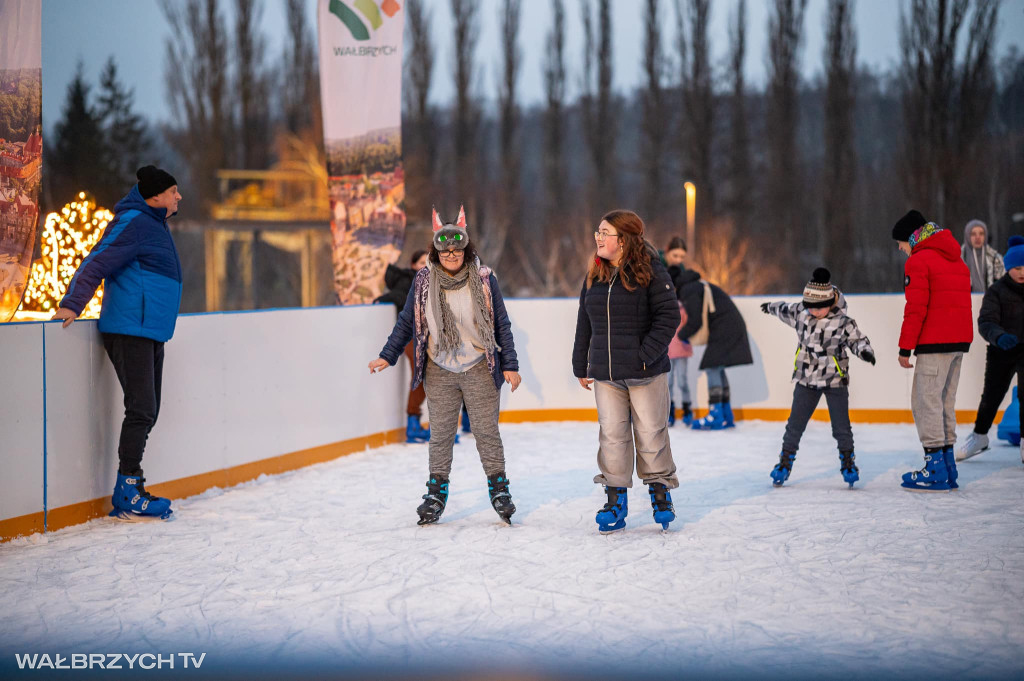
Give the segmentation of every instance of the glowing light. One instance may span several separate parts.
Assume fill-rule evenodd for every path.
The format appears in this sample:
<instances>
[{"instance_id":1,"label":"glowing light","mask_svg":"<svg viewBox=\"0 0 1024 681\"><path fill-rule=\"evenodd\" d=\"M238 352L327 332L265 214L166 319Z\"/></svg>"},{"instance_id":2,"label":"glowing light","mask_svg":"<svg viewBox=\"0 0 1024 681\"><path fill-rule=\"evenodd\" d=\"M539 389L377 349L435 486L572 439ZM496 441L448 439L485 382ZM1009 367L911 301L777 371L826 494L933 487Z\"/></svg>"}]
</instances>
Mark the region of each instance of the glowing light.
<instances>
[{"instance_id":1,"label":"glowing light","mask_svg":"<svg viewBox=\"0 0 1024 681\"><path fill-rule=\"evenodd\" d=\"M41 259L33 263L26 292L19 311L32 312L42 312L54 309L65 294L77 268L100 239L105 228L113 216L111 212L96 205L83 191L78 194L79 200L65 205L59 213L54 212L47 215L42 233ZM82 312L81 318L97 318L100 312L103 290L102 283Z\"/></svg>"}]
</instances>

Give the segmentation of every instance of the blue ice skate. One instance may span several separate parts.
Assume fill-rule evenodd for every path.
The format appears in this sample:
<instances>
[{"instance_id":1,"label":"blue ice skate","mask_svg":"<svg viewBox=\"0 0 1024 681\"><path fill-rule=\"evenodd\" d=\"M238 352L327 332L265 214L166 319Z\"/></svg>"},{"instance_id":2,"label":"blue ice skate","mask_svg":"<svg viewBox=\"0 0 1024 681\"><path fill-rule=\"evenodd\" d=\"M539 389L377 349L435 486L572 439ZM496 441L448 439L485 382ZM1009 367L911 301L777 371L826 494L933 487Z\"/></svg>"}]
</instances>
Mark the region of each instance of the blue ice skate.
<instances>
[{"instance_id":1,"label":"blue ice skate","mask_svg":"<svg viewBox=\"0 0 1024 681\"><path fill-rule=\"evenodd\" d=\"M796 454L795 452L791 453L784 450L780 453L779 462L775 466L770 474L773 481L773 485L777 487L782 486L786 481L790 475Z\"/></svg>"},{"instance_id":2,"label":"blue ice skate","mask_svg":"<svg viewBox=\"0 0 1024 681\"><path fill-rule=\"evenodd\" d=\"M444 511L448 497L449 481L448 477L440 474L432 474L427 483L428 493L423 496L424 502L418 507L417 512L420 517L418 524L423 525L436 523Z\"/></svg>"},{"instance_id":3,"label":"blue ice skate","mask_svg":"<svg viewBox=\"0 0 1024 681\"><path fill-rule=\"evenodd\" d=\"M488 477L488 486L489 496L492 506L502 520L511 526L511 516L515 513L516 509L508 489L509 480L503 471Z\"/></svg>"},{"instance_id":4,"label":"blue ice skate","mask_svg":"<svg viewBox=\"0 0 1024 681\"><path fill-rule=\"evenodd\" d=\"M620 530L625 527L625 519L628 513L627 489L623 487L611 487L605 486L608 499L604 506L596 515L595 519L599 526L599 530L603 535Z\"/></svg>"},{"instance_id":5,"label":"blue ice skate","mask_svg":"<svg viewBox=\"0 0 1024 681\"><path fill-rule=\"evenodd\" d=\"M937 447L935 448L925 448L924 458L925 462L924 468L903 474L901 486L912 491L941 492L947 492L951 489L948 480L948 471L945 464L943 448Z\"/></svg>"},{"instance_id":6,"label":"blue ice skate","mask_svg":"<svg viewBox=\"0 0 1024 681\"><path fill-rule=\"evenodd\" d=\"M424 429L420 421L419 416L413 415L407 416L406 443L424 443L429 442L430 437L430 433L429 429Z\"/></svg>"},{"instance_id":7,"label":"blue ice skate","mask_svg":"<svg viewBox=\"0 0 1024 681\"><path fill-rule=\"evenodd\" d=\"M691 404L683 402L683 407L682 420L685 426L691 426L694 421L694 415L691 408Z\"/></svg>"},{"instance_id":8,"label":"blue ice skate","mask_svg":"<svg viewBox=\"0 0 1024 681\"><path fill-rule=\"evenodd\" d=\"M845 482L852 488L859 479L859 470L855 464L855 458L853 450L848 452L840 452L839 455L841 463L841 473Z\"/></svg>"},{"instance_id":9,"label":"blue ice skate","mask_svg":"<svg viewBox=\"0 0 1024 681\"><path fill-rule=\"evenodd\" d=\"M955 458L954 445L947 445L942 449L943 460L947 470L947 481L951 490L960 488L957 482L958 474Z\"/></svg>"},{"instance_id":10,"label":"blue ice skate","mask_svg":"<svg viewBox=\"0 0 1024 681\"><path fill-rule=\"evenodd\" d=\"M461 429L463 433L468 434L472 433L470 421L467 408L465 404L463 404L461 415Z\"/></svg>"},{"instance_id":11,"label":"blue ice skate","mask_svg":"<svg viewBox=\"0 0 1024 681\"><path fill-rule=\"evenodd\" d=\"M676 421L676 408L674 402L670 402L669 409L668 420L668 424L670 427L675 425Z\"/></svg>"},{"instance_id":12,"label":"blue ice skate","mask_svg":"<svg viewBox=\"0 0 1024 681\"><path fill-rule=\"evenodd\" d=\"M124 521L135 522L158 520L167 520L173 513L170 507L171 503L169 499L154 496L145 490L144 485L145 478L140 475L127 476L118 473L117 480L111 500L113 509L108 516Z\"/></svg>"},{"instance_id":13,"label":"blue ice skate","mask_svg":"<svg viewBox=\"0 0 1024 681\"><path fill-rule=\"evenodd\" d=\"M726 405L719 403L710 404L708 415L700 419L694 420L689 426L695 430L721 430L734 427L734 423L731 414L731 408L727 412Z\"/></svg>"},{"instance_id":14,"label":"blue ice skate","mask_svg":"<svg viewBox=\"0 0 1024 681\"><path fill-rule=\"evenodd\" d=\"M649 487L654 520L662 526L663 530L667 530L670 522L676 519L670 493L665 485L661 483L651 483Z\"/></svg>"},{"instance_id":15,"label":"blue ice skate","mask_svg":"<svg viewBox=\"0 0 1024 681\"><path fill-rule=\"evenodd\" d=\"M1003 416L997 428L997 438L1005 440L1014 446L1019 446L1021 441L1020 418L1020 406L1017 393L1017 388L1011 389L1011 403L1004 412Z\"/></svg>"}]
</instances>

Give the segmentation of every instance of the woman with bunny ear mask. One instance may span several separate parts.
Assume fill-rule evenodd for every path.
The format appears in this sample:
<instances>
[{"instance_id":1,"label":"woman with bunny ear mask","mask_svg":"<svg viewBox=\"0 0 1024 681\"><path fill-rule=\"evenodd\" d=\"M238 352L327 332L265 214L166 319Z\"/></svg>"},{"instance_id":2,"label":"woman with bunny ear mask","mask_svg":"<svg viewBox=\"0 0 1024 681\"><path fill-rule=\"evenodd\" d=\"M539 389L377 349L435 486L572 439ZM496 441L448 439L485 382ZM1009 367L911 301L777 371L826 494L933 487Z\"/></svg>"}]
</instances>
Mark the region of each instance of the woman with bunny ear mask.
<instances>
[{"instance_id":1,"label":"woman with bunny ear mask","mask_svg":"<svg viewBox=\"0 0 1024 681\"><path fill-rule=\"evenodd\" d=\"M458 421L463 401L467 405L481 461L487 477L492 506L502 519L510 524L515 509L508 488L503 447L498 426L500 387L507 381L515 392L521 381L510 323L495 274L489 268L481 265L469 234L464 208L460 208L457 221L445 224L434 209L432 213L433 237L427 266L419 271L397 322L378 358L369 363L371 374L395 364L410 340L415 342L413 387L424 382L431 422L430 427L428 492L418 510L420 524L436 523L445 509Z\"/></svg>"}]
</instances>

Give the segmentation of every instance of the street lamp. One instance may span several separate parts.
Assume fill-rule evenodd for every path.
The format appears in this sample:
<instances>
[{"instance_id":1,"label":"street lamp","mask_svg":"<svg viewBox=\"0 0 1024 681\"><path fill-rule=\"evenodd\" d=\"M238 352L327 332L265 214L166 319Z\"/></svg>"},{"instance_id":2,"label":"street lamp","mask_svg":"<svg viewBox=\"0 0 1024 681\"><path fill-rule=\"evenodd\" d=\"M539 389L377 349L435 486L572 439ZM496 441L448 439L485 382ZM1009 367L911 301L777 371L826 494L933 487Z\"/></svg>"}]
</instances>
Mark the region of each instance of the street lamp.
<instances>
[{"instance_id":1,"label":"street lamp","mask_svg":"<svg viewBox=\"0 0 1024 681\"><path fill-rule=\"evenodd\" d=\"M687 247L690 253L694 253L695 243L695 212L696 190L695 186L692 182L686 181L684 186L686 197L687 237Z\"/></svg>"}]
</instances>

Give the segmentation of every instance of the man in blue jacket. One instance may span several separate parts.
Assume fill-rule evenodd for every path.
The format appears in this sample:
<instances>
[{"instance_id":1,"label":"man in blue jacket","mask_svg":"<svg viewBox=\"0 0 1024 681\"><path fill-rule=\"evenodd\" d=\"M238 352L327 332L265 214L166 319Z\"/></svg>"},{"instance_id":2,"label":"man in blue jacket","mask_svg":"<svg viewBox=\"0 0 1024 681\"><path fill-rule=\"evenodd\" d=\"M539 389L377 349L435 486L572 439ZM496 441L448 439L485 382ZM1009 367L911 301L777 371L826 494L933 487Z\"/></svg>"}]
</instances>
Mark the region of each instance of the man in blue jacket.
<instances>
[{"instance_id":1,"label":"man in blue jacket","mask_svg":"<svg viewBox=\"0 0 1024 681\"><path fill-rule=\"evenodd\" d=\"M65 329L79 316L101 282L106 281L98 328L124 393L125 414L119 440L119 470L113 495L111 516L126 520L166 519L171 515L170 500L150 495L145 489L141 462L146 441L159 414L164 344L173 334L181 298L181 266L166 220L175 214L181 199L175 179L168 173L152 165L137 170L138 183L115 207L114 219L108 224L102 237L79 267L53 319L63 320Z\"/></svg>"}]
</instances>

